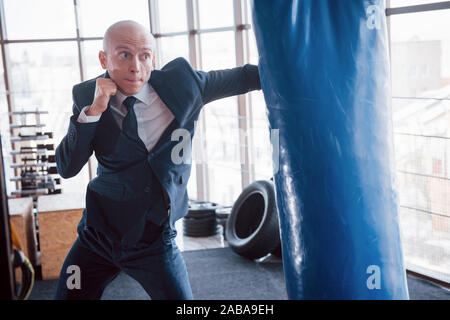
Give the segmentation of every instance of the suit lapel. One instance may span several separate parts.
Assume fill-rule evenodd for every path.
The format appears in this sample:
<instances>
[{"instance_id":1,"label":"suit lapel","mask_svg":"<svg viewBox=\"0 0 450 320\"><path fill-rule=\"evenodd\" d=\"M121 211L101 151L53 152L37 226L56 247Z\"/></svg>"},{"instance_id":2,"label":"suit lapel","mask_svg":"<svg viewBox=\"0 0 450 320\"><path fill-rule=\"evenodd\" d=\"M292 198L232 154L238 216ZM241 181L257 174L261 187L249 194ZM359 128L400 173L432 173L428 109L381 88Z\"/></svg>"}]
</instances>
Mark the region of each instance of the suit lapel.
<instances>
[{"instance_id":1,"label":"suit lapel","mask_svg":"<svg viewBox=\"0 0 450 320\"><path fill-rule=\"evenodd\" d=\"M150 77L149 81L148 81L160 98L169 109L172 113L177 121L181 126L184 124L185 116L185 112L181 109L177 100L177 92L174 92L175 88L170 80L167 69L166 71L165 68L167 65L160 70L153 70Z\"/></svg>"}]
</instances>

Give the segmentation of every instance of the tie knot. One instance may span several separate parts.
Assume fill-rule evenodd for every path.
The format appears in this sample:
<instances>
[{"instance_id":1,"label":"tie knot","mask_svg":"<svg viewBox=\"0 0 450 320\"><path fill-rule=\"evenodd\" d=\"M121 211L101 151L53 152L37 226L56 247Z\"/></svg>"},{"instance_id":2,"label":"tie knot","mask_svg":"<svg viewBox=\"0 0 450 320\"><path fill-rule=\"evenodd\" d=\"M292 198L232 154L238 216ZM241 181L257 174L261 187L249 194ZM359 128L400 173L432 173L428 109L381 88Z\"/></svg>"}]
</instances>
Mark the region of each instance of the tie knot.
<instances>
[{"instance_id":1,"label":"tie knot","mask_svg":"<svg viewBox=\"0 0 450 320\"><path fill-rule=\"evenodd\" d=\"M123 104L127 107L128 110L133 107L136 101L136 98L133 96L129 96L124 100Z\"/></svg>"}]
</instances>

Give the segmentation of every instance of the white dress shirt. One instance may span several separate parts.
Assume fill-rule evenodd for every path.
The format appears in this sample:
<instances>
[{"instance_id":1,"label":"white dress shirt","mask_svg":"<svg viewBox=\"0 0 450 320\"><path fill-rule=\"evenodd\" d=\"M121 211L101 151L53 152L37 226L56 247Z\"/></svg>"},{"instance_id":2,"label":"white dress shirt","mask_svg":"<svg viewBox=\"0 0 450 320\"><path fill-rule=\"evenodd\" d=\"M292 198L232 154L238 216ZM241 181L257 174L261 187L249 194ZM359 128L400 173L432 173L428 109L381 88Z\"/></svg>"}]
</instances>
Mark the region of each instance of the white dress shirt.
<instances>
[{"instance_id":1,"label":"white dress shirt","mask_svg":"<svg viewBox=\"0 0 450 320\"><path fill-rule=\"evenodd\" d=\"M158 95L150 84L146 83L142 89L136 94L133 96L137 99L134 105L134 110L136 115L139 138L142 140L149 151L154 147L164 131L174 118L174 116ZM122 128L122 122L128 112L126 107L123 103L127 96L123 95L118 89L116 95L111 98L110 104L111 110L120 128ZM94 122L99 120L102 115L94 116L87 116L85 113L85 109L89 106L85 106L81 111L77 120L80 123Z\"/></svg>"}]
</instances>

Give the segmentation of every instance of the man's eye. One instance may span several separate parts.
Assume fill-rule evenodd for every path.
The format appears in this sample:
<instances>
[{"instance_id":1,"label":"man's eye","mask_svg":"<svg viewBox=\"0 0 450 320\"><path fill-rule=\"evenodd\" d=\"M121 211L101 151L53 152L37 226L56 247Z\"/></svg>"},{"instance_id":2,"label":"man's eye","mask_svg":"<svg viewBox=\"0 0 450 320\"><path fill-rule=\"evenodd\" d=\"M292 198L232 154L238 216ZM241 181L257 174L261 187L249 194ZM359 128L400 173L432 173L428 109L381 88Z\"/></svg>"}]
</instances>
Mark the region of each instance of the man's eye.
<instances>
[{"instance_id":1,"label":"man's eye","mask_svg":"<svg viewBox=\"0 0 450 320\"><path fill-rule=\"evenodd\" d=\"M148 59L149 57L149 55L148 54L144 54L143 57L144 59Z\"/></svg>"},{"instance_id":2,"label":"man's eye","mask_svg":"<svg viewBox=\"0 0 450 320\"><path fill-rule=\"evenodd\" d=\"M120 57L125 58L129 57L127 56L129 55L125 52L122 52L120 55Z\"/></svg>"}]
</instances>

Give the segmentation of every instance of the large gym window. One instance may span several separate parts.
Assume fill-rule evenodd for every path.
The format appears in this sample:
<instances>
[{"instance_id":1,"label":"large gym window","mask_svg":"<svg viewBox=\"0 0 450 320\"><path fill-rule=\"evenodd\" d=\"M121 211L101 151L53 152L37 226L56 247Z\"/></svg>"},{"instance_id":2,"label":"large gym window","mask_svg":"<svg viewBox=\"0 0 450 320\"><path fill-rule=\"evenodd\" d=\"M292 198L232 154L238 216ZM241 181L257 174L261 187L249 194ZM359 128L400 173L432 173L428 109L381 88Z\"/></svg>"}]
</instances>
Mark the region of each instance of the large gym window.
<instances>
[{"instance_id":1,"label":"large gym window","mask_svg":"<svg viewBox=\"0 0 450 320\"><path fill-rule=\"evenodd\" d=\"M446 30L450 30L450 2L390 0L392 9L388 9L391 49L392 95L393 118L400 211L400 221L403 240L403 251L407 268L411 270L450 283L450 109L450 35Z\"/></svg>"}]
</instances>

